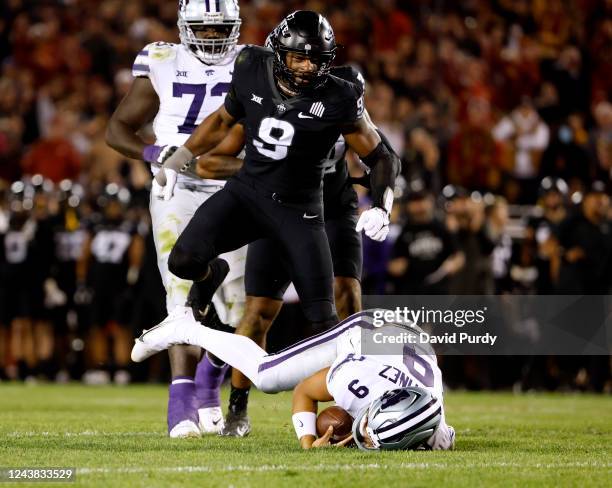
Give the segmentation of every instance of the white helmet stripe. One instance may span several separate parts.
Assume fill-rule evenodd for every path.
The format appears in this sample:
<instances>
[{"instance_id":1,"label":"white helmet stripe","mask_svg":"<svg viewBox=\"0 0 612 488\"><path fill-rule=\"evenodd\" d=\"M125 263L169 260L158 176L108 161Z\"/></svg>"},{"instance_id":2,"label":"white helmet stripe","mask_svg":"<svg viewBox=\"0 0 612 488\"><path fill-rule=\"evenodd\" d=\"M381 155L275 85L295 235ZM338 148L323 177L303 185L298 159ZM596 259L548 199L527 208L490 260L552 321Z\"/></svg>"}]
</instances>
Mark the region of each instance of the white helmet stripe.
<instances>
[{"instance_id":1,"label":"white helmet stripe","mask_svg":"<svg viewBox=\"0 0 612 488\"><path fill-rule=\"evenodd\" d=\"M440 406L439 402L435 402L432 406L419 415L413 418L408 419L406 422L401 424L395 428L378 435L379 440L383 440L393 437L398 434L404 432L408 431L409 429L423 420L433 416L437 414L440 410Z\"/></svg>"}]
</instances>

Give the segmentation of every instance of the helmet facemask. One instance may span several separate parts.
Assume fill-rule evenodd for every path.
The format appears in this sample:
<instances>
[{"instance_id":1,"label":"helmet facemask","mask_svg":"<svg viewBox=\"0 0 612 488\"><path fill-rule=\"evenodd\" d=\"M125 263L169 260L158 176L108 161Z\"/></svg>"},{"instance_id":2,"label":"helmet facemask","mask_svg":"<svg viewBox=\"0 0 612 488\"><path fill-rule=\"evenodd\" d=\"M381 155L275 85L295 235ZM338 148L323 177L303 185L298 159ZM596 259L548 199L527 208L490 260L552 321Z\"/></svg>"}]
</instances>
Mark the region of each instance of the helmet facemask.
<instances>
[{"instance_id":1,"label":"helmet facemask","mask_svg":"<svg viewBox=\"0 0 612 488\"><path fill-rule=\"evenodd\" d=\"M376 437L371 429L368 425L368 418L369 406L361 412L359 414L355 419L353 425L353 438L358 447L362 450L379 450L380 446L376 441Z\"/></svg>"},{"instance_id":2,"label":"helmet facemask","mask_svg":"<svg viewBox=\"0 0 612 488\"><path fill-rule=\"evenodd\" d=\"M323 53L311 54L307 51L291 50L279 47L275 50L274 69L274 73L278 80L290 90L298 94L307 94L323 86L327 79L332 64L335 57L335 53ZM308 58L312 64L316 66L316 70L311 72L299 71L293 69L288 66L287 57L290 53Z\"/></svg>"},{"instance_id":3,"label":"helmet facemask","mask_svg":"<svg viewBox=\"0 0 612 488\"><path fill-rule=\"evenodd\" d=\"M200 0L192 0L187 2L181 1L179 5L178 19L179 35L182 44L189 48L198 59L204 63L213 65L221 62L234 48L238 41L241 22L238 5L235 0L218 0L214 3Z\"/></svg>"}]
</instances>

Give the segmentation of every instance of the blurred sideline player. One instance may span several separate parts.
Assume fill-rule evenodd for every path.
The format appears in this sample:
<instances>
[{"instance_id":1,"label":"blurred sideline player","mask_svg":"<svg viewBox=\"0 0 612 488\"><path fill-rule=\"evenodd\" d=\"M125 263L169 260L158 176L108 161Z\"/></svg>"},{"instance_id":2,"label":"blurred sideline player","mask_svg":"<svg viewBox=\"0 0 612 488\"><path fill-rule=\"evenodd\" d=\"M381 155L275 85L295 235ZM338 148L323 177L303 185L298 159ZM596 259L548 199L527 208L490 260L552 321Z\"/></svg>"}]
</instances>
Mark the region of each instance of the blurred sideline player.
<instances>
[{"instance_id":1,"label":"blurred sideline player","mask_svg":"<svg viewBox=\"0 0 612 488\"><path fill-rule=\"evenodd\" d=\"M334 401L353 417L353 438L361 450L450 449L454 448L455 430L446 424L443 403L443 389L442 376L433 351L428 344L411 343L388 345L383 354L364 354L361 344L374 344L375 334L386 333L398 337L410 335L416 340L421 329L388 323L381 327L375 327L373 311L365 311L351 316L327 331L302 341L275 354L267 355L265 351L248 338L215 330L202 326L191 316L185 316L182 322L166 323L141 335L132 351L132 360L139 362L173 344L185 343L198 345L245 373L257 388L268 393L295 389L293 397L293 424L302 448L321 447L328 444L333 430L316 440L316 415L319 402Z\"/></svg>"},{"instance_id":2,"label":"blurred sideline player","mask_svg":"<svg viewBox=\"0 0 612 488\"><path fill-rule=\"evenodd\" d=\"M323 162L323 205L325 216L325 228L331 250L334 275L334 293L337 312L341 320L361 310L361 294L362 250L361 235L355 229L358 218L358 206L357 195L352 186L345 157L347 149L344 138L340 136ZM246 302L245 313L236 330L238 334L247 336L265 349L266 337L283 304L283 296L291 281L288 260L279 244L272 239L261 239L249 244L245 276ZM247 436L250 430L247 407L250 382L239 370L233 369L229 409L222 434L232 436ZM220 167L240 169L243 161L237 158L243 149L245 142L244 126L240 123L235 125L221 144L198 160L198 171L204 173ZM336 67L331 70L332 74L351 82L364 84L362 75L350 67ZM382 133L377 131L389 150L394 151ZM369 117L366 110L363 117Z\"/></svg>"},{"instance_id":3,"label":"blurred sideline player","mask_svg":"<svg viewBox=\"0 0 612 488\"><path fill-rule=\"evenodd\" d=\"M169 262L170 269L176 274L200 283L209 283L212 269L209 265L218 254L263 238L276 240L286 257L290 276L296 287L305 316L317 330L325 330L337 322L334 300L332 260L324 224L322 186L323 162L341 134L347 143L372 170L371 177L374 207L364 212L357 224L357 231L363 228L371 239L384 240L388 232L388 212L392 203L394 182L399 169L399 160L381 141L375 129L363 116L363 86L331 75L330 71L336 48L333 30L325 18L313 11L297 11L283 19L277 31L272 50L250 46L244 49L236 60L232 84L224 105L201 124L187 142L166 160L156 179L171 197L176 175L193 156L205 153L218 145L236 124L243 118L246 132L246 155L243 166L224 188L201 206L173 248Z\"/></svg>"},{"instance_id":4,"label":"blurred sideline player","mask_svg":"<svg viewBox=\"0 0 612 488\"><path fill-rule=\"evenodd\" d=\"M84 190L81 185L66 178L59 183L54 196L57 209L51 221L51 229L54 237L53 250L53 261L49 278L45 282L46 296L45 300L49 307L57 340L56 347L58 362L58 381L67 378L69 365L75 366L76 362L68 360L70 345L75 336L79 322L77 310L84 312L89 307L80 308L80 304L75 303L77 285L76 270L78 261L81 255L87 232L82 223L83 214L82 209ZM81 294L80 298L89 298ZM80 324L86 323L84 319Z\"/></svg>"},{"instance_id":5,"label":"blurred sideline player","mask_svg":"<svg viewBox=\"0 0 612 488\"><path fill-rule=\"evenodd\" d=\"M184 143L200 122L222 104L230 85L234 61L243 46L237 46L240 25L239 8L236 0L184 0L179 2L178 19L181 44L155 43L147 45L138 55L133 66L134 83L112 117L107 130L107 143L125 156L150 161L154 175L159 171L159 164L172 147ZM220 407L219 388L226 370L224 366L214 364L206 357L198 364L199 352L191 348L180 346L169 351L172 378L168 406L168 430L170 437L188 437L217 432L224 426ZM179 175L172 201L163 200L155 186L149 203L159 268L167 295L166 305L169 320L184 312L191 283L170 273L168 269L169 254L179 236L199 206L224 185L222 173L209 174L206 179L200 179L192 168ZM224 257L231 270L226 278L227 265L220 261L214 262L215 276L209 294L201 299L208 302L219 282L225 279L224 284L213 300L217 311L224 321L236 325L242 314L244 299L243 275L246 250L240 249ZM146 145L138 132L154 118L153 127L156 139L155 145Z\"/></svg>"},{"instance_id":6,"label":"blurred sideline player","mask_svg":"<svg viewBox=\"0 0 612 488\"><path fill-rule=\"evenodd\" d=\"M87 232L76 268L77 293L82 295L88 291L90 296L89 305L90 318L89 323L89 336L86 342L88 366L84 381L88 383L107 383L108 373L105 368L114 368L114 379L117 384L129 383L129 375L127 371L129 363L129 345L131 341L131 330L129 324L132 303L131 288L135 283L135 278L130 271L140 269L144 251L144 241L137 231L135 223L124 215L130 199L129 191L111 182L98 199L100 213L93 213L86 225ZM109 349L109 339L112 339L112 356Z\"/></svg>"},{"instance_id":7,"label":"blurred sideline player","mask_svg":"<svg viewBox=\"0 0 612 488\"><path fill-rule=\"evenodd\" d=\"M10 327L10 349L16 368L9 368L9 377L23 379L40 377L53 378L53 368L54 336L45 302L45 282L52 259L52 237L49 224L48 197L53 187L52 182L44 179L41 175L35 175L30 178L15 182L10 186L8 226L0 242L2 249L0 256L3 262L0 266L4 268L5 291L4 302L5 321Z\"/></svg>"}]
</instances>

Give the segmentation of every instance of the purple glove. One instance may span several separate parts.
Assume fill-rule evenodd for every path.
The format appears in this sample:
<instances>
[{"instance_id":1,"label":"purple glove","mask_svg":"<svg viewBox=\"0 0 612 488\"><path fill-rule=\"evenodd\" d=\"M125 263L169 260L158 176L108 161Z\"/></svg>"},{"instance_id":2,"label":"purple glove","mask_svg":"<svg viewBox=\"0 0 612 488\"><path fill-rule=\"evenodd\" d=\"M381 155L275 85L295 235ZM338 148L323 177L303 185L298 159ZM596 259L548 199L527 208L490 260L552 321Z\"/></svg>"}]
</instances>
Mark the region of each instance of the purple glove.
<instances>
[{"instance_id":1,"label":"purple glove","mask_svg":"<svg viewBox=\"0 0 612 488\"><path fill-rule=\"evenodd\" d=\"M161 163L164 162L160 160L160 156L162 152L167 146L147 145L143 150L142 157L143 155L143 160L149 162Z\"/></svg>"}]
</instances>

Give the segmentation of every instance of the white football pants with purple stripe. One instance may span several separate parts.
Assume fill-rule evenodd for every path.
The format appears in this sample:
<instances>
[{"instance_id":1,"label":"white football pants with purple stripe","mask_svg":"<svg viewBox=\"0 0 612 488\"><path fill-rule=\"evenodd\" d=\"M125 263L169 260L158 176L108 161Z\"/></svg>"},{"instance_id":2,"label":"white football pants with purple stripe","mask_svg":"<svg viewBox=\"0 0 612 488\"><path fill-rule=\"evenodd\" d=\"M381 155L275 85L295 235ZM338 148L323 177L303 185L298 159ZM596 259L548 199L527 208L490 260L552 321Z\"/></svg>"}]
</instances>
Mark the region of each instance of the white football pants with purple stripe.
<instances>
[{"instance_id":1,"label":"white football pants with purple stripe","mask_svg":"<svg viewBox=\"0 0 612 488\"><path fill-rule=\"evenodd\" d=\"M179 182L175 188L173 198L167 202L151 196L150 201L150 211L152 222L152 227L156 250L158 266L166 293L166 304L168 314L176 307L185 305L192 282L181 279L173 275L168 269L168 259L171 251L178 237L187 225L198 208L211 196L222 187L218 186L205 187L195 190L182 189ZM243 315L245 301L244 280L246 257L246 246L237 250L220 256L228 262L230 268L230 272L213 297L213 303L221 320L235 328Z\"/></svg>"},{"instance_id":2,"label":"white football pants with purple stripe","mask_svg":"<svg viewBox=\"0 0 612 488\"><path fill-rule=\"evenodd\" d=\"M185 341L189 344L199 346L240 371L251 380L258 389L268 393L291 390L301 381L324 368L331 366L338 355L351 352L356 347L360 347L357 343L361 328L372 328L372 313L361 312L346 319L327 331L299 342L275 354L269 354L250 339L246 337L222 332L199 326L196 331Z\"/></svg>"}]
</instances>

